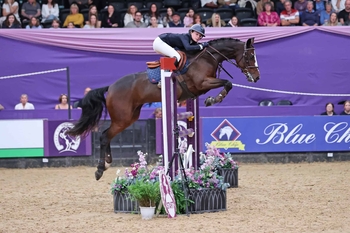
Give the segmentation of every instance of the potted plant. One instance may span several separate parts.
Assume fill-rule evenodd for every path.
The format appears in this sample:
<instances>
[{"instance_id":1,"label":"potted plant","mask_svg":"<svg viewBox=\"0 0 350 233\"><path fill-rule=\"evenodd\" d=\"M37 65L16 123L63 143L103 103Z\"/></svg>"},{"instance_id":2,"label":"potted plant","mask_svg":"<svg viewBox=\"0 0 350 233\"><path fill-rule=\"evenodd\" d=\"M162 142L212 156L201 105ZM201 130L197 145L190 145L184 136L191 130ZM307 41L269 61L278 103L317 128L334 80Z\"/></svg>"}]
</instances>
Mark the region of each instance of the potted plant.
<instances>
[{"instance_id":1,"label":"potted plant","mask_svg":"<svg viewBox=\"0 0 350 233\"><path fill-rule=\"evenodd\" d=\"M160 193L159 182L153 182L149 180L137 180L136 182L128 186L127 188L132 200L136 200L139 204L140 210L142 217L142 219L151 219L153 216L155 212L156 203L158 203L159 202L161 197Z\"/></svg>"}]
</instances>

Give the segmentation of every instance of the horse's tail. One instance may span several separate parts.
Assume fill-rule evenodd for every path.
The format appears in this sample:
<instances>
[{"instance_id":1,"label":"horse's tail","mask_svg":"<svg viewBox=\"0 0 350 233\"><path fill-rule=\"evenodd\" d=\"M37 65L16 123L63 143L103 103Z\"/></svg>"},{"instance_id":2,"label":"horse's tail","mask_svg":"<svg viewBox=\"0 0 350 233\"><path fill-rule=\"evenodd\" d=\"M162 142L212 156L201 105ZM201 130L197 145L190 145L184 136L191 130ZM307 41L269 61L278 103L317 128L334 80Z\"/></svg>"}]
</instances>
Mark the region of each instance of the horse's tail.
<instances>
[{"instance_id":1,"label":"horse's tail","mask_svg":"<svg viewBox=\"0 0 350 233\"><path fill-rule=\"evenodd\" d=\"M103 110L105 107L105 114L107 113L106 100L104 95L108 90L108 86L96 89L89 91L82 101L82 113L80 118L77 123L75 123L74 127L66 133L73 136L85 135L90 131L95 128L98 124L102 115Z\"/></svg>"}]
</instances>

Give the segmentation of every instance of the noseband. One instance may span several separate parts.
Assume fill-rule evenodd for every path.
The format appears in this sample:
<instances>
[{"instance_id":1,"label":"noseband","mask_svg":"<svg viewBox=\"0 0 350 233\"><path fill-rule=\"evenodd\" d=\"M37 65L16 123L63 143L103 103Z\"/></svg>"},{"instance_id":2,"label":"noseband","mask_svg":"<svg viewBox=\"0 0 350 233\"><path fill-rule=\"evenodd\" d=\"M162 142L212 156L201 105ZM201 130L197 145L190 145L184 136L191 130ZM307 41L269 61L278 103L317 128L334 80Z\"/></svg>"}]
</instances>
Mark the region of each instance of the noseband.
<instances>
[{"instance_id":1,"label":"noseband","mask_svg":"<svg viewBox=\"0 0 350 233\"><path fill-rule=\"evenodd\" d=\"M253 68L258 68L258 66L250 66L249 63L250 59L251 61L251 56L249 59L247 56L247 51L255 49L253 48L244 48L244 50L243 54L237 63L234 62L222 53L212 46L210 44L209 47L215 51L221 56L228 62L234 65L241 70L241 72L245 74L245 75L249 81L254 82L254 78L252 76L249 72L248 69ZM228 72L222 65L222 63L219 63L213 54L206 50L207 54L208 52L218 64L221 69L224 70L233 80L233 78ZM243 58L244 60L245 67L243 68L239 67L238 65L241 61Z\"/></svg>"}]
</instances>

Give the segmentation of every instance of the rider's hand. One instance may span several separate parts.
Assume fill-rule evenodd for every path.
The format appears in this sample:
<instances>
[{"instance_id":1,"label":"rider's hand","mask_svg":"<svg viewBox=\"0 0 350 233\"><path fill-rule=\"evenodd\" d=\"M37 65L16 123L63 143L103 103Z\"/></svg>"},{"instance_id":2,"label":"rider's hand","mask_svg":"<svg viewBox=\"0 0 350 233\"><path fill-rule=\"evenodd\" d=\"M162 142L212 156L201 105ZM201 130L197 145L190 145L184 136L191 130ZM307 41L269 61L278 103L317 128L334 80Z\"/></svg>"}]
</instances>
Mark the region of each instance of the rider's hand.
<instances>
[{"instance_id":1,"label":"rider's hand","mask_svg":"<svg viewBox=\"0 0 350 233\"><path fill-rule=\"evenodd\" d=\"M203 42L202 44L203 48L210 46L209 45L209 43L207 42Z\"/></svg>"}]
</instances>

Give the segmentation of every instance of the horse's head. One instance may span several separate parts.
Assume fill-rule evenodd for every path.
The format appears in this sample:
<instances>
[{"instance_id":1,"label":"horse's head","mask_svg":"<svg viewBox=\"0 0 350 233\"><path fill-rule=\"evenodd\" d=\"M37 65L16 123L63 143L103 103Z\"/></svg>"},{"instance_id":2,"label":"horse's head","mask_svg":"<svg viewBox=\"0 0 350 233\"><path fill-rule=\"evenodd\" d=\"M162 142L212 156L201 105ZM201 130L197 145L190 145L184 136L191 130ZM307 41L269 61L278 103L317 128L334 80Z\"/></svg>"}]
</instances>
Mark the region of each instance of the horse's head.
<instances>
[{"instance_id":1,"label":"horse's head","mask_svg":"<svg viewBox=\"0 0 350 233\"><path fill-rule=\"evenodd\" d=\"M247 39L247 42L243 42L236 39L228 38L223 38L221 39L214 40L210 42L210 46L213 51L210 52L216 53L215 57L218 62L227 61L235 65L242 70L242 71L246 76L248 81L253 82L258 82L260 74L259 70L254 46L253 47L254 42L254 38ZM236 64L231 61L230 59L236 59Z\"/></svg>"}]
</instances>

